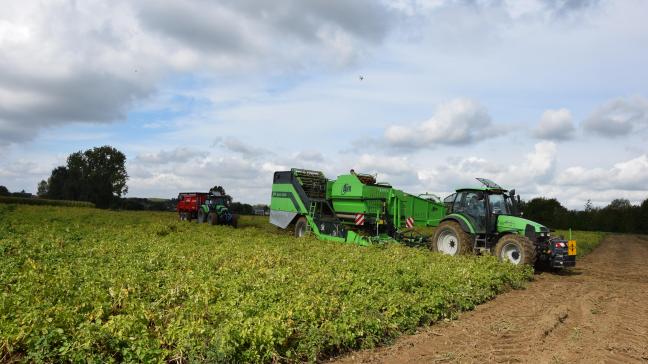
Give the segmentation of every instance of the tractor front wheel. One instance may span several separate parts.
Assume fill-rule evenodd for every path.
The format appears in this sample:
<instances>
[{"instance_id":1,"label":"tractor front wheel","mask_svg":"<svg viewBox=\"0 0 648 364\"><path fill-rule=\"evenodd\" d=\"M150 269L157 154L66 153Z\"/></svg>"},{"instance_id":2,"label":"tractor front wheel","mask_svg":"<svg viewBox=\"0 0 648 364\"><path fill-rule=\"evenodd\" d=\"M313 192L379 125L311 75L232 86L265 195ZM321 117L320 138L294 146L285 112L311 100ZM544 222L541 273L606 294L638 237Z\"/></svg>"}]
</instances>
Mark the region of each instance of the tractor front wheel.
<instances>
[{"instance_id":1,"label":"tractor front wheel","mask_svg":"<svg viewBox=\"0 0 648 364\"><path fill-rule=\"evenodd\" d=\"M209 212L208 218L210 225L218 225L218 217L217 213L213 212L211 212L210 214Z\"/></svg>"},{"instance_id":2,"label":"tractor front wheel","mask_svg":"<svg viewBox=\"0 0 648 364\"><path fill-rule=\"evenodd\" d=\"M509 262L515 265L521 265L525 264L530 265L534 265L536 258L536 250L532 241L525 237L515 234L508 234L499 239L495 247L495 255L503 262Z\"/></svg>"},{"instance_id":3,"label":"tractor front wheel","mask_svg":"<svg viewBox=\"0 0 648 364\"><path fill-rule=\"evenodd\" d=\"M295 229L294 233L295 237L303 237L306 235L307 227L307 222L306 218L302 216L302 217L299 218L295 224Z\"/></svg>"},{"instance_id":4,"label":"tractor front wheel","mask_svg":"<svg viewBox=\"0 0 648 364\"><path fill-rule=\"evenodd\" d=\"M199 223L203 223L207 222L207 215L202 208L198 210L197 221Z\"/></svg>"},{"instance_id":5,"label":"tractor front wheel","mask_svg":"<svg viewBox=\"0 0 648 364\"><path fill-rule=\"evenodd\" d=\"M465 232L457 222L453 221L445 221L440 224L435 231L430 248L434 251L453 256L471 254L473 251L473 245L471 235Z\"/></svg>"}]
</instances>

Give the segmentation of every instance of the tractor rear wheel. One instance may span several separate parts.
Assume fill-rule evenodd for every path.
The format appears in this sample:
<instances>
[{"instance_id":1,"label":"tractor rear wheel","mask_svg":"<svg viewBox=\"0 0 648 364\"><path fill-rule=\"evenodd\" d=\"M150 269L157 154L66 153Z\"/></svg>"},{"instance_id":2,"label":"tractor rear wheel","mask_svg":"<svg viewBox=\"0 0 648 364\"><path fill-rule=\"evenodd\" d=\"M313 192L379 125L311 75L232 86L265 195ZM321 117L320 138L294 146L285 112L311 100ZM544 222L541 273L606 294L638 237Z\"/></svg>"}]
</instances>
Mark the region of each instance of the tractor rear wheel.
<instances>
[{"instance_id":1,"label":"tractor rear wheel","mask_svg":"<svg viewBox=\"0 0 648 364\"><path fill-rule=\"evenodd\" d=\"M465 232L457 222L453 221L444 221L436 229L432 240L430 248L434 251L453 256L471 254L473 251L473 244L471 235Z\"/></svg>"},{"instance_id":2,"label":"tractor rear wheel","mask_svg":"<svg viewBox=\"0 0 648 364\"><path fill-rule=\"evenodd\" d=\"M208 216L209 224L212 225L218 225L218 217L217 213L213 212L210 212Z\"/></svg>"},{"instance_id":3,"label":"tractor rear wheel","mask_svg":"<svg viewBox=\"0 0 648 364\"><path fill-rule=\"evenodd\" d=\"M237 228L238 226L238 215L232 215L231 221L230 224L233 228Z\"/></svg>"},{"instance_id":4,"label":"tractor rear wheel","mask_svg":"<svg viewBox=\"0 0 648 364\"><path fill-rule=\"evenodd\" d=\"M294 233L295 237L303 237L306 235L307 227L307 222L306 218L302 216L302 217L299 218L295 224L295 229Z\"/></svg>"},{"instance_id":5,"label":"tractor rear wheel","mask_svg":"<svg viewBox=\"0 0 648 364\"><path fill-rule=\"evenodd\" d=\"M530 265L534 265L536 258L536 249L532 241L525 237L515 234L507 234L499 239L495 247L495 255L503 262L509 262L515 265L521 265L525 264Z\"/></svg>"}]
</instances>

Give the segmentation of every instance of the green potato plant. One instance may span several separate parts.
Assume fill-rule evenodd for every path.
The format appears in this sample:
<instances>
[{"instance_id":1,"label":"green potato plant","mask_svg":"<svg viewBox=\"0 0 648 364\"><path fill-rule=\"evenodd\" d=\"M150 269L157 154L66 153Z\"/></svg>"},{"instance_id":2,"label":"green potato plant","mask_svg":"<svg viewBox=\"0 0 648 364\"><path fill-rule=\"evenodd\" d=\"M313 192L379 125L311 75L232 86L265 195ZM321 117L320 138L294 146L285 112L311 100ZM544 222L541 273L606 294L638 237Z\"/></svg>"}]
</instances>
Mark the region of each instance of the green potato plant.
<instances>
[{"instance_id":1,"label":"green potato plant","mask_svg":"<svg viewBox=\"0 0 648 364\"><path fill-rule=\"evenodd\" d=\"M33 362L285 362L314 361L348 351L387 343L399 335L468 310L507 289L522 287L532 276L531 268L499 263L494 257L451 257L394 244L366 247L319 241L313 238L297 239L271 226L264 217L244 217L238 229L179 221L173 213L123 212L81 208L0 204L0 361Z\"/></svg>"}]
</instances>

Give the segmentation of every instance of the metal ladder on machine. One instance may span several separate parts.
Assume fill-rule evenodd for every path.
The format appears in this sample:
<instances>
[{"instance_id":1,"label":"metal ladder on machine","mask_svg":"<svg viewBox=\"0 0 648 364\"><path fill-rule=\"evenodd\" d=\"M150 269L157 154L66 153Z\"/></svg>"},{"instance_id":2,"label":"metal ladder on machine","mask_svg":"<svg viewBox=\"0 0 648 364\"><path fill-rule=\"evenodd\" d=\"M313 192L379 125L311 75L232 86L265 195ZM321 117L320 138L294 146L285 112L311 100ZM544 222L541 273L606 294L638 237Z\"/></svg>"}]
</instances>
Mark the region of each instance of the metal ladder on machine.
<instances>
[{"instance_id":1,"label":"metal ladder on machine","mask_svg":"<svg viewBox=\"0 0 648 364\"><path fill-rule=\"evenodd\" d=\"M476 234L474 243L474 247L473 249L474 253L482 253L486 251L490 251L487 248L487 242L486 235L484 235L480 237L481 234Z\"/></svg>"},{"instance_id":2,"label":"metal ladder on machine","mask_svg":"<svg viewBox=\"0 0 648 364\"><path fill-rule=\"evenodd\" d=\"M317 207L317 203L316 201L312 201L310 202L309 211L309 215L313 220L314 221L316 217ZM312 230L310 224L306 224L306 229L305 233L307 234L310 234Z\"/></svg>"}]
</instances>

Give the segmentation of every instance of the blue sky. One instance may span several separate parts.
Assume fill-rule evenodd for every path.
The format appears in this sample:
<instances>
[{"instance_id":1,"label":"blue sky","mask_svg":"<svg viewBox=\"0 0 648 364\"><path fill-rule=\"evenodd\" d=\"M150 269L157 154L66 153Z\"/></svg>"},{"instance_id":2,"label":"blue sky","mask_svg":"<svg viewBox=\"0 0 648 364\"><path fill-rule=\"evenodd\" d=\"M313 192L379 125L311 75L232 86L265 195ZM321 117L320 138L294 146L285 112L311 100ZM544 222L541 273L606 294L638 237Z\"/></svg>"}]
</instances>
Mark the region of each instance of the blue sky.
<instances>
[{"instance_id":1,"label":"blue sky","mask_svg":"<svg viewBox=\"0 0 648 364\"><path fill-rule=\"evenodd\" d=\"M86 1L8 2L0 17L0 183L12 190L31 190L72 152L109 143L128 155L129 196L171 197L181 190L202 190L221 183L236 200L253 203L268 202L272 171L292 167L320 169L332 178L351 169L372 173L412 193L431 192L444 196L456 187L473 184L474 177L488 177L520 192L526 199L538 196L555 197L571 208L582 208L588 199L600 207L614 198L627 198L636 203L648 197L648 52L648 4L644 1L482 0L314 1L280 0L272 2L252 0L211 2L202 0L144 1Z\"/></svg>"}]
</instances>

